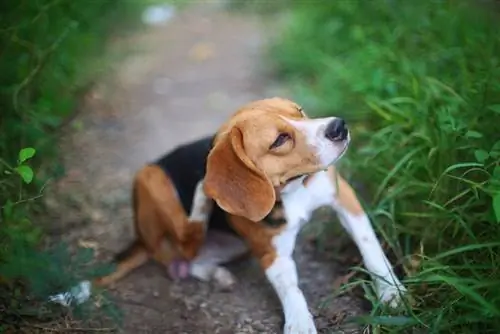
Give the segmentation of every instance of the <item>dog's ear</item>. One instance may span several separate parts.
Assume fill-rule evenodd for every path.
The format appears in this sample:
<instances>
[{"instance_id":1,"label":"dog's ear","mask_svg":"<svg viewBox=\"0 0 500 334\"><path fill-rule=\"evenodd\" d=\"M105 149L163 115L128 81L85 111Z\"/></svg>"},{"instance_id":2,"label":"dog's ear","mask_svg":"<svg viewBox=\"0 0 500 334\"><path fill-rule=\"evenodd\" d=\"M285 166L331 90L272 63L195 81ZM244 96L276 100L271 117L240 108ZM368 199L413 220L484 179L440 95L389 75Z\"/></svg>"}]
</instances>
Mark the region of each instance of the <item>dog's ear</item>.
<instances>
[{"instance_id":1,"label":"dog's ear","mask_svg":"<svg viewBox=\"0 0 500 334\"><path fill-rule=\"evenodd\" d=\"M204 191L210 197L224 210L229 213L246 218L255 222L261 221L272 209L276 200L274 188L271 182L263 172L256 167L254 163L250 160L244 149L243 142L243 135L239 127L233 126L229 132L215 144L208 156L206 173L204 181Z\"/></svg>"}]
</instances>

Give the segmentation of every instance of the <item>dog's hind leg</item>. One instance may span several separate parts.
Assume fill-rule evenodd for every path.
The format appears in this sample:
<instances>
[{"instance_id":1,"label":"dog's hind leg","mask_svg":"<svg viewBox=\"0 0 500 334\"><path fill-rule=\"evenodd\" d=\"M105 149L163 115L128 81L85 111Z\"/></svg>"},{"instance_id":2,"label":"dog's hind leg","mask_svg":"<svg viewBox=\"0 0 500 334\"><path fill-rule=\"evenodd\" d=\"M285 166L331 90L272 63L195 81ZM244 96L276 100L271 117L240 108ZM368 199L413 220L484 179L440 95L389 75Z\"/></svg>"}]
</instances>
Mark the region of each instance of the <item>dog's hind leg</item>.
<instances>
[{"instance_id":1,"label":"dog's hind leg","mask_svg":"<svg viewBox=\"0 0 500 334\"><path fill-rule=\"evenodd\" d=\"M213 201L205 195L203 188L203 181L198 181L193 198L193 202L190 214L188 220L188 234L185 238L185 241L181 242L181 248L193 250L189 254L198 253L200 248L204 241L203 238L205 238L208 222L213 206ZM172 279L181 279L189 277L190 265L189 261L180 259L172 261L168 266L169 274ZM201 229L203 232L199 233Z\"/></svg>"},{"instance_id":2,"label":"dog's hind leg","mask_svg":"<svg viewBox=\"0 0 500 334\"><path fill-rule=\"evenodd\" d=\"M172 248L176 250L181 257L186 260L190 260L194 258L198 252L203 242L206 229L206 221L191 221L179 200L175 186L168 176L164 173L162 169L156 166L148 166L143 169L137 177L137 183L139 194L139 202L146 198L151 204L146 214L149 216L148 221L142 222L138 222L137 226L144 238L149 240L151 249L157 250L163 243L165 238L170 241ZM193 210L196 211L194 218L200 218L204 201L199 205L193 204ZM201 195L195 193L194 200ZM141 206L139 203L139 211Z\"/></svg>"},{"instance_id":3,"label":"dog's hind leg","mask_svg":"<svg viewBox=\"0 0 500 334\"><path fill-rule=\"evenodd\" d=\"M249 253L249 249L243 240L235 235L210 229L207 233L205 241L202 246L198 255L190 262L190 275L202 281L213 281L221 288L228 289L234 286L236 280L232 273L222 265L245 255Z\"/></svg>"}]
</instances>

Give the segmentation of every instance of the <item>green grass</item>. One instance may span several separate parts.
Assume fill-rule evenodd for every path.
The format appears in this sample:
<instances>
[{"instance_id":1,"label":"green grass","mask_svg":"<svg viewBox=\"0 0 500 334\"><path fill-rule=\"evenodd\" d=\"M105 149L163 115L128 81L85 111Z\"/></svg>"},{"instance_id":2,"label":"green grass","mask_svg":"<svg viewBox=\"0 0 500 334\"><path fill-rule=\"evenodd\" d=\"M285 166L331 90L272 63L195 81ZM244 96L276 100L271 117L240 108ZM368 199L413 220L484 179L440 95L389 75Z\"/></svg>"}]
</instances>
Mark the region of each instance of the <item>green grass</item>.
<instances>
[{"instance_id":1,"label":"green grass","mask_svg":"<svg viewBox=\"0 0 500 334\"><path fill-rule=\"evenodd\" d=\"M101 307L96 308L93 301L77 308L61 309L47 302L47 295L67 289L81 279L99 276L106 268L96 268L90 264L93 257L89 250L82 249L75 254L63 246L48 249L44 247L44 236L39 223L44 208L39 202L45 184L55 170L60 170L56 143L58 130L69 116L77 109L81 96L92 83L108 72L112 63L117 61L116 55L110 53L107 47L111 38L121 38L140 27L139 20L143 8L148 5L166 1L156 0L94 0L84 1L62 0L29 0L23 1L5 0L0 3L0 210L0 332L19 332L26 327L35 330L34 324L51 323L47 326L57 331L59 326L66 327L66 321L78 318L83 321L75 327L100 327L98 319L105 314L118 321L116 309L104 300L99 301ZM40 169L41 162L49 171Z\"/></svg>"},{"instance_id":2,"label":"green grass","mask_svg":"<svg viewBox=\"0 0 500 334\"><path fill-rule=\"evenodd\" d=\"M351 126L353 140L351 149L341 164L341 170L351 179L361 180L369 189L369 200L366 206L381 235L389 242L396 257L403 264L407 275L405 281L415 302L413 307L408 306L398 317L386 317L391 314L374 303L372 314L362 319L378 332L402 332L417 328L426 333L500 333L500 163L500 29L498 8L488 3L457 1L413 1L379 0L375 1L290 1L282 31L271 43L269 59L276 72L291 88L296 98L311 116L337 115L345 118Z\"/></svg>"}]
</instances>

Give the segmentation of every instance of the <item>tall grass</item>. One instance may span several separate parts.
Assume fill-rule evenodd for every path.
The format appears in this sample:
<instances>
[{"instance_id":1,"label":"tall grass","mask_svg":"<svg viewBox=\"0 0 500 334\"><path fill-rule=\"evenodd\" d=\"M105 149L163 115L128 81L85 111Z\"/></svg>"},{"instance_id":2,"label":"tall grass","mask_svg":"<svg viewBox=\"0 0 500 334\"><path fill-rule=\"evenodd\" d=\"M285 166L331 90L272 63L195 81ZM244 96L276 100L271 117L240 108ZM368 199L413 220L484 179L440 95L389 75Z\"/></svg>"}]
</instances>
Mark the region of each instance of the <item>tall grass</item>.
<instances>
[{"instance_id":1,"label":"tall grass","mask_svg":"<svg viewBox=\"0 0 500 334\"><path fill-rule=\"evenodd\" d=\"M279 75L292 87L296 97L312 116L336 114L347 119L353 131L353 144L342 169L352 177L364 181L370 190L370 201L366 204L375 224L391 245L406 269L406 284L415 300L413 307L408 306L402 317L386 317L387 311L375 307L370 317L363 318L376 329L397 332L417 328L427 333L500 333L500 166L500 29L498 8L488 2L379 0L375 1L291 1L286 22L270 48L270 58Z\"/></svg>"},{"instance_id":2,"label":"tall grass","mask_svg":"<svg viewBox=\"0 0 500 334\"><path fill-rule=\"evenodd\" d=\"M78 1L67 0L27 1L5 0L0 3L0 220L0 333L19 333L26 327L35 332L37 327L32 324L50 323L47 330L59 331L58 327L83 327L70 321L78 310L57 308L47 302L47 295L65 290L84 277L95 277L107 269L91 267L92 253L85 249L72 258L65 246L48 250L43 247L43 233L39 223L41 206L37 201L43 194L43 185L48 180L41 178L38 167L42 161L50 166L57 166L55 145L57 130L78 105L81 92L108 68L103 51L110 36L122 36L126 28L137 27L142 7L157 0L100 0ZM94 311L101 317L108 304L99 302L99 307L92 308L93 303L80 307L80 314L87 322L93 322ZM109 310L114 317L116 313L111 306ZM85 323L84 327L100 325Z\"/></svg>"}]
</instances>

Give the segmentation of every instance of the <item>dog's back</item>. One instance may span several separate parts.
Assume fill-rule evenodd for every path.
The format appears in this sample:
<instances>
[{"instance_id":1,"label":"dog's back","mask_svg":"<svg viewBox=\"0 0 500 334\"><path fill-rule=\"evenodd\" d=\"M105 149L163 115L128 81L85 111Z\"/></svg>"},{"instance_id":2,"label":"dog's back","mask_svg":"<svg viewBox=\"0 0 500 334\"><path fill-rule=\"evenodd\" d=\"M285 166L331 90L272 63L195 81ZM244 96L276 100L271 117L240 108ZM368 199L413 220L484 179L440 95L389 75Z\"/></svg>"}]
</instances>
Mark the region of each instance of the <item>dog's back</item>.
<instances>
[{"instance_id":1,"label":"dog's back","mask_svg":"<svg viewBox=\"0 0 500 334\"><path fill-rule=\"evenodd\" d=\"M168 176L175 186L179 199L187 215L191 212L193 204L193 199L198 182L204 178L206 171L206 167L207 157L212 147L214 136L208 136L198 140L179 146L156 161L152 164L159 166ZM214 205L208 224L208 228L229 232L234 232L228 223L225 212L216 205Z\"/></svg>"}]
</instances>

